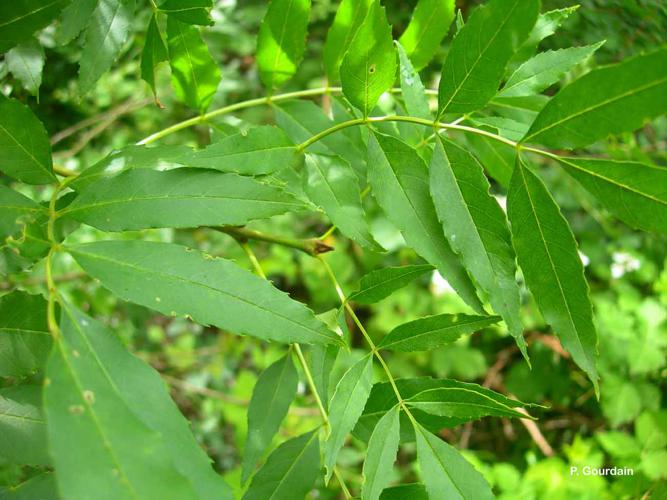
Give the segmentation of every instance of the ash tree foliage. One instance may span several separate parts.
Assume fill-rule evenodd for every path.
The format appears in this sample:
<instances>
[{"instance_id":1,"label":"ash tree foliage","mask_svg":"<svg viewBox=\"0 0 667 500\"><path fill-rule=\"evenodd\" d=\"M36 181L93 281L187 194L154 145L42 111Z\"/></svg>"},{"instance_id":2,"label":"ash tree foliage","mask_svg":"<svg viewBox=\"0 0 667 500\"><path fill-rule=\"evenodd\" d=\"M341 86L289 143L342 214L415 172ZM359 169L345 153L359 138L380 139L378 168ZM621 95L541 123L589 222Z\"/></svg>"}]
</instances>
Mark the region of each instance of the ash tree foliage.
<instances>
[{"instance_id":1,"label":"ash tree foliage","mask_svg":"<svg viewBox=\"0 0 667 500\"><path fill-rule=\"evenodd\" d=\"M667 170L656 165L579 155L577 149L638 128L667 111L667 48L661 47L614 64L595 68L553 93L543 93L597 51L601 44L535 53L540 40L554 30L554 13L541 13L540 0L490 0L457 21L453 0L419 0L405 32L394 33L380 0L342 0L326 38L322 67L327 86L281 94L281 88L299 71L308 39L311 0L271 0L257 36L256 65L267 96L207 111L224 77L201 35L211 20L211 0L166 0L153 2L140 61L140 74L157 98L156 71L170 71L174 95L198 115L170 126L76 173L53 164L48 135L36 112L15 98L0 96L0 170L17 182L0 188L0 230L4 251L46 273L45 296L12 289L0 298L0 375L18 380L0 394L1 455L13 463L44 467L45 471L15 490L16 498L127 498L233 498L232 490L214 470L156 372L124 347L106 323L77 308L53 277L53 265L66 256L117 296L169 316L181 316L234 334L284 344L284 355L260 375L247 410L248 431L242 462L241 492L244 499L291 499L305 497L315 484L335 482L346 498L493 498L491 487L474 466L437 432L481 417L528 418L533 406L478 385L450 379L394 378L384 358L440 348L495 324L508 331L529 364L520 309L524 286L553 332L598 393L597 337L589 293L573 232L535 166L537 157L547 157L550 169L562 169L621 221L646 232L667 233ZM54 23L59 44L82 42L78 79L80 94L89 92L120 56L134 31L135 0L15 0L0 8L0 48L11 72L29 92L38 95L45 55L37 32ZM362 278L357 290L345 295L325 255L333 248L318 238L299 240L244 228L248 222L287 213L316 213L365 252L384 253L364 215L370 196L424 263L399 267L380 267ZM468 306L467 312L423 317L395 327L375 345L354 307L376 303L421 276L437 270ZM267 280L249 245L255 239L305 252L322 265L341 299L337 315L329 322ZM226 233L244 246L255 269L172 243L123 238L121 232L147 229L198 227ZM275 122L224 134L202 149L158 145L163 137L222 115L261 104L274 107ZM301 381L306 384L322 423L309 431L272 447ZM342 477L340 455L351 435L367 444L361 491L350 491ZM350 356L346 318L364 335L368 350L337 380L327 380L334 360ZM410 485L389 484L398 451L410 443L416 449L419 477ZM438 89L427 89L419 75L451 32ZM85 224L110 235L98 241L72 244L70 236ZM47 202L27 197L21 184L42 185L51 195ZM396 114L382 114L377 103L389 92L397 97ZM492 184L507 195L506 211L492 194ZM330 107L324 111L310 99L328 95ZM126 159L121 169L110 167L118 157Z\"/></svg>"}]
</instances>

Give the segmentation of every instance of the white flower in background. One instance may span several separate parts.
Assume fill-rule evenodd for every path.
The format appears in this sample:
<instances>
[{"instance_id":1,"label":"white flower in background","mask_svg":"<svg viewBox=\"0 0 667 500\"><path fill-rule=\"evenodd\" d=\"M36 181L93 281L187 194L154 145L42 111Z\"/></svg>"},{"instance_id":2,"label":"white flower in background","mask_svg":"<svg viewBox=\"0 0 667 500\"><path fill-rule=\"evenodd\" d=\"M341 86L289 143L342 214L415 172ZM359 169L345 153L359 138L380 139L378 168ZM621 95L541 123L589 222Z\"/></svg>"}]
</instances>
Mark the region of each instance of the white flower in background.
<instances>
[{"instance_id":1,"label":"white flower in background","mask_svg":"<svg viewBox=\"0 0 667 500\"><path fill-rule=\"evenodd\" d=\"M584 267L587 267L590 263L590 259L587 255L580 251L578 251L578 254L582 263Z\"/></svg>"},{"instance_id":2,"label":"white flower in background","mask_svg":"<svg viewBox=\"0 0 667 500\"><path fill-rule=\"evenodd\" d=\"M449 283L438 271L434 271L432 275L430 288L432 293L436 296L440 296L451 293L454 293L454 289Z\"/></svg>"},{"instance_id":3,"label":"white flower in background","mask_svg":"<svg viewBox=\"0 0 667 500\"><path fill-rule=\"evenodd\" d=\"M625 252L614 252L612 255L613 262L611 266L611 271L612 277L618 279L628 272L632 272L640 268L640 260Z\"/></svg>"}]
</instances>

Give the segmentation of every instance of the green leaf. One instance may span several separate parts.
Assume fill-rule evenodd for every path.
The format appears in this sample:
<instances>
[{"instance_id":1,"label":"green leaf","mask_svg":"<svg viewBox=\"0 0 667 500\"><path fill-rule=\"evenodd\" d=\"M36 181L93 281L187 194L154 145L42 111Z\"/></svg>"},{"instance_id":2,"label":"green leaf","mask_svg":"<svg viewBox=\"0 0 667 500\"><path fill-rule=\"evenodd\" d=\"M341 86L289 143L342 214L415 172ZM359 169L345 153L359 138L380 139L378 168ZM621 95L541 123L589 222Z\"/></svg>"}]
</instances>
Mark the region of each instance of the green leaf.
<instances>
[{"instance_id":1,"label":"green leaf","mask_svg":"<svg viewBox=\"0 0 667 500\"><path fill-rule=\"evenodd\" d=\"M543 52L525 62L511 75L498 95L505 97L520 96L538 93L556 83L569 71L577 65L589 58L594 52L604 44L603 41L592 45L553 50Z\"/></svg>"},{"instance_id":2,"label":"green leaf","mask_svg":"<svg viewBox=\"0 0 667 500\"><path fill-rule=\"evenodd\" d=\"M266 281L224 259L217 258L173 244L143 241L103 241L68 247L68 250L85 270L122 298L154 309L165 314L190 315L195 321L231 331L286 343L342 343L340 337L315 318L312 312L302 304L293 300Z\"/></svg>"},{"instance_id":3,"label":"green leaf","mask_svg":"<svg viewBox=\"0 0 667 500\"><path fill-rule=\"evenodd\" d=\"M476 312L483 313L483 308L476 294L474 286L459 259L449 245L445 237L429 192L429 176L427 167L414 149L396 138L376 133L371 135L368 146L368 175L373 194L390 221L398 227L408 245L427 261L437 267L439 271L450 283L457 292Z\"/></svg>"},{"instance_id":4,"label":"green leaf","mask_svg":"<svg viewBox=\"0 0 667 500\"><path fill-rule=\"evenodd\" d=\"M400 437L400 424L399 415L400 407L397 405L387 412L379 421L369 441L363 468L363 481L361 495L361 500L378 500L383 489L391 481L391 473L398 449Z\"/></svg>"},{"instance_id":5,"label":"green leaf","mask_svg":"<svg viewBox=\"0 0 667 500\"><path fill-rule=\"evenodd\" d=\"M408 115L427 119L432 118L429 107L429 100L419 75L413 66L401 43L396 44L399 56L400 66L400 78L401 92ZM425 128L421 127L422 132Z\"/></svg>"},{"instance_id":6,"label":"green leaf","mask_svg":"<svg viewBox=\"0 0 667 500\"><path fill-rule=\"evenodd\" d=\"M495 498L490 487L482 475L468 462L461 455L457 450L432 434L418 423L415 427L418 460L421 470L421 476L431 500L444 500L463 499L478 500Z\"/></svg>"},{"instance_id":7,"label":"green leaf","mask_svg":"<svg viewBox=\"0 0 667 500\"><path fill-rule=\"evenodd\" d=\"M320 472L320 453L317 429L310 432L289 440L280 445L268 458L265 464L254 477L247 491L242 500L292 500L298 498L304 498L313 487Z\"/></svg>"},{"instance_id":8,"label":"green leaf","mask_svg":"<svg viewBox=\"0 0 667 500\"><path fill-rule=\"evenodd\" d=\"M303 162L303 154L297 151L294 144L281 129L269 125L251 128L247 131L225 137L201 150L183 155L180 161L189 166L221 170L227 172L234 172L245 175L256 175L267 174L291 167L296 168Z\"/></svg>"},{"instance_id":9,"label":"green leaf","mask_svg":"<svg viewBox=\"0 0 667 500\"><path fill-rule=\"evenodd\" d=\"M49 358L44 395L48 437L61 493L66 498L88 498L90 491L89 477L95 477L96 483L109 498L231 498L229 488L212 470L209 460L195 441L186 422L168 395L165 385L154 370L128 353L112 333L96 321L64 302L60 326L61 336ZM86 450L86 455L71 452L73 448Z\"/></svg>"},{"instance_id":10,"label":"green leaf","mask_svg":"<svg viewBox=\"0 0 667 500\"><path fill-rule=\"evenodd\" d=\"M606 432L599 432L594 435L604 450L614 458L626 458L631 457L635 459L640 455L641 449L636 440L631 436L624 432L618 431L610 431Z\"/></svg>"},{"instance_id":11,"label":"green leaf","mask_svg":"<svg viewBox=\"0 0 667 500\"><path fill-rule=\"evenodd\" d=\"M0 430L3 444L0 450L0 457L9 462L15 464L36 466L41 465L50 465L51 461L47 451L46 429L44 419L42 414L41 387L34 385L17 385L0 389Z\"/></svg>"},{"instance_id":12,"label":"green leaf","mask_svg":"<svg viewBox=\"0 0 667 500\"><path fill-rule=\"evenodd\" d=\"M667 112L667 101L664 97L667 93L667 47L628 59L620 63L604 67L590 72L564 88L550 100L537 117L522 142L536 142L549 147L570 149L585 146L610 135L634 130L641 127L644 122Z\"/></svg>"},{"instance_id":13,"label":"green leaf","mask_svg":"<svg viewBox=\"0 0 667 500\"><path fill-rule=\"evenodd\" d=\"M167 14L171 17L187 24L200 25L212 25L213 21L210 16L209 12L213 5L212 0L165 0L159 6L159 11Z\"/></svg>"},{"instance_id":14,"label":"green leaf","mask_svg":"<svg viewBox=\"0 0 667 500\"><path fill-rule=\"evenodd\" d=\"M47 211L45 207L39 204L17 192L3 185L0 185L0 247L8 236L12 236L17 233L39 215L44 215Z\"/></svg>"},{"instance_id":15,"label":"green leaf","mask_svg":"<svg viewBox=\"0 0 667 500\"><path fill-rule=\"evenodd\" d=\"M487 137L476 134L470 134L466 137L466 141L471 151L473 152L490 176L505 188L509 186L510 181L513 171L515 161L516 153L515 149L508 145ZM498 130L487 130L494 133ZM490 127L480 127L484 130Z\"/></svg>"},{"instance_id":16,"label":"green leaf","mask_svg":"<svg viewBox=\"0 0 667 500\"><path fill-rule=\"evenodd\" d=\"M309 154L306 158L306 176L304 176L304 189L313 203L321 207L332 222L348 237L367 249L379 252L384 251L374 240L367 223L360 196L358 180L351 166L340 157Z\"/></svg>"},{"instance_id":17,"label":"green leaf","mask_svg":"<svg viewBox=\"0 0 667 500\"><path fill-rule=\"evenodd\" d=\"M84 36L83 50L79 64L79 81L80 91L82 95L90 91L101 76L108 71L121 52L129 36L135 9L135 0L99 0L96 8L91 17Z\"/></svg>"},{"instance_id":18,"label":"green leaf","mask_svg":"<svg viewBox=\"0 0 667 500\"><path fill-rule=\"evenodd\" d=\"M317 391L325 408L328 409L329 396L328 398L331 374L340 349L337 345L313 345L310 349L310 360L309 364Z\"/></svg>"},{"instance_id":19,"label":"green leaf","mask_svg":"<svg viewBox=\"0 0 667 500\"><path fill-rule=\"evenodd\" d=\"M32 38L23 42L9 51L5 56L6 63L9 70L21 83L24 88L32 95L38 96L40 86L42 79L42 74L45 58L44 49L36 39Z\"/></svg>"},{"instance_id":20,"label":"green leaf","mask_svg":"<svg viewBox=\"0 0 667 500\"><path fill-rule=\"evenodd\" d=\"M406 401L409 406L439 416L460 418L467 420L474 420L486 416L508 417L515 418L531 418L526 414L516 410L519 408L531 407L519 401L512 400L500 394L478 385L449 380L446 386L425 390L413 396Z\"/></svg>"},{"instance_id":21,"label":"green leaf","mask_svg":"<svg viewBox=\"0 0 667 500\"><path fill-rule=\"evenodd\" d=\"M379 1L375 1L369 9L365 19L357 31L341 63L340 71L343 93L350 103L362 111L364 117L368 116L382 94L392 87L395 79L396 71L396 56L390 27L385 16L385 9L381 6Z\"/></svg>"},{"instance_id":22,"label":"green leaf","mask_svg":"<svg viewBox=\"0 0 667 500\"><path fill-rule=\"evenodd\" d=\"M353 301L364 304L370 304L378 302L392 294L395 291L405 286L419 277L434 270L434 267L430 265L410 265L408 266L383 268L378 270L373 271L363 276L360 281L359 290L351 294L348 298L349 301Z\"/></svg>"},{"instance_id":23,"label":"green leaf","mask_svg":"<svg viewBox=\"0 0 667 500\"><path fill-rule=\"evenodd\" d=\"M242 483L245 483L252 472L257 462L268 447L279 428L282 421L285 417L296 393L298 381L298 377L290 352L263 371L254 388L247 415L248 431L244 452L243 462Z\"/></svg>"},{"instance_id":24,"label":"green leaf","mask_svg":"<svg viewBox=\"0 0 667 500\"><path fill-rule=\"evenodd\" d=\"M489 192L490 186L483 172L483 168L471 154L450 141L437 138L430 166L430 183L431 193L436 210L444 228L444 232L453 250L460 254L469 272L488 296L493 309L502 316L523 355L527 357L526 347L520 315L520 290L515 278L516 270L515 257L505 213Z\"/></svg>"},{"instance_id":25,"label":"green leaf","mask_svg":"<svg viewBox=\"0 0 667 500\"><path fill-rule=\"evenodd\" d=\"M507 202L514 246L527 286L531 291L543 316L559 337L563 345L571 354L575 362L586 372L598 392L598 376L596 368L597 346L597 335L592 317L592 309L582 264L578 254L576 241L567 222L542 181L519 160L511 181Z\"/></svg>"},{"instance_id":26,"label":"green leaf","mask_svg":"<svg viewBox=\"0 0 667 500\"><path fill-rule=\"evenodd\" d=\"M168 16L167 29L167 40L169 59L172 75L172 85L178 98L188 106L201 112L206 110L216 92L221 79L221 72L201 36L198 28L181 22L174 18Z\"/></svg>"},{"instance_id":27,"label":"green leaf","mask_svg":"<svg viewBox=\"0 0 667 500\"><path fill-rule=\"evenodd\" d=\"M523 61L532 55L535 51L539 43L546 38L554 34L563 22L573 13L578 10L579 5L575 5L565 8L552 10L539 15L536 22L527 38L519 49L512 58L511 62Z\"/></svg>"},{"instance_id":28,"label":"green leaf","mask_svg":"<svg viewBox=\"0 0 667 500\"><path fill-rule=\"evenodd\" d=\"M54 20L67 2L63 0L17 0L9 2L3 2L3 7L0 13L0 53L5 52L20 43L30 38L34 32L46 26Z\"/></svg>"},{"instance_id":29,"label":"green leaf","mask_svg":"<svg viewBox=\"0 0 667 500\"><path fill-rule=\"evenodd\" d=\"M324 64L328 80L330 84L335 83L339 81L339 70L342 60L359 28L363 22L371 6L375 0L342 0L338 6L334 20L328 32L323 50Z\"/></svg>"},{"instance_id":30,"label":"green leaf","mask_svg":"<svg viewBox=\"0 0 667 500\"><path fill-rule=\"evenodd\" d=\"M411 16L410 22L398 41L404 47L407 54L417 70L421 69L429 63L438 50L441 42L447 33L454 18L454 10L455 4L454 0L419 0Z\"/></svg>"},{"instance_id":31,"label":"green leaf","mask_svg":"<svg viewBox=\"0 0 667 500\"><path fill-rule=\"evenodd\" d=\"M571 158L559 157L558 161L563 165L566 171L594 196L598 199L604 207L623 221L633 227L652 232L667 233L667 168L636 162L589 158Z\"/></svg>"},{"instance_id":32,"label":"green leaf","mask_svg":"<svg viewBox=\"0 0 667 500\"><path fill-rule=\"evenodd\" d=\"M402 351L406 352L431 350L454 342L464 335L470 334L498 322L501 317L493 316L475 316L460 314L441 314L422 318L401 325L395 328L380 340L378 348L395 351Z\"/></svg>"},{"instance_id":33,"label":"green leaf","mask_svg":"<svg viewBox=\"0 0 667 500\"><path fill-rule=\"evenodd\" d=\"M39 370L43 367L51 347L52 341L47 325L47 303L41 295L31 295L21 291L15 291L0 297L0 377L20 377L32 374Z\"/></svg>"},{"instance_id":34,"label":"green leaf","mask_svg":"<svg viewBox=\"0 0 667 500\"><path fill-rule=\"evenodd\" d=\"M414 500L429 500L429 497L423 484L417 483L407 483L384 489L380 497L380 500L403 500L407 499Z\"/></svg>"},{"instance_id":35,"label":"green leaf","mask_svg":"<svg viewBox=\"0 0 667 500\"><path fill-rule=\"evenodd\" d=\"M261 79L270 91L290 79L296 72L304 54L311 4L311 0L271 0L258 34L256 58Z\"/></svg>"},{"instance_id":36,"label":"green leaf","mask_svg":"<svg viewBox=\"0 0 667 500\"><path fill-rule=\"evenodd\" d=\"M329 406L329 419L331 431L325 445L324 458L326 470L326 480L328 481L333 473L337 458L347 436L352 430L363 411L372 387L372 379L373 375L372 364L372 355L367 355L350 367L341 378L337 385Z\"/></svg>"},{"instance_id":37,"label":"green leaf","mask_svg":"<svg viewBox=\"0 0 667 500\"><path fill-rule=\"evenodd\" d=\"M21 181L31 184L46 184L56 181L52 170L51 149L47 133L43 125L28 107L15 100L6 98L0 94L0 168L4 173Z\"/></svg>"},{"instance_id":38,"label":"green leaf","mask_svg":"<svg viewBox=\"0 0 667 500\"><path fill-rule=\"evenodd\" d=\"M650 479L656 482L661 479L667 479L667 454L667 450L662 449L660 450L653 450L647 451L642 454L642 458L640 468L646 475Z\"/></svg>"},{"instance_id":39,"label":"green leaf","mask_svg":"<svg viewBox=\"0 0 667 500\"><path fill-rule=\"evenodd\" d=\"M141 78L148 83L154 95L157 97L155 81L155 74L156 68L160 62L167 61L168 57L167 48L158 27L155 14L150 19L146 34L146 38L142 52L141 63Z\"/></svg>"},{"instance_id":40,"label":"green leaf","mask_svg":"<svg viewBox=\"0 0 667 500\"><path fill-rule=\"evenodd\" d=\"M58 213L58 217L69 217L106 231L119 231L163 227L188 227L234 225L243 225L251 220L265 218L302 208L302 203L280 189L260 182L252 178L203 170L183 168L165 171L156 171L144 169L129 170L111 178L103 178L89 186L66 208Z\"/></svg>"},{"instance_id":41,"label":"green leaf","mask_svg":"<svg viewBox=\"0 0 667 500\"><path fill-rule=\"evenodd\" d=\"M443 67L439 90L439 116L448 113L466 113L480 109L495 95L504 74L506 64L520 45L525 40L536 21L539 9L539 0L492 0L484 5L476 8L465 25L454 38Z\"/></svg>"},{"instance_id":42,"label":"green leaf","mask_svg":"<svg viewBox=\"0 0 667 500\"><path fill-rule=\"evenodd\" d=\"M635 433L638 440L644 450L659 449L667 446L667 411L663 410L655 412L643 412L635 422Z\"/></svg>"},{"instance_id":43,"label":"green leaf","mask_svg":"<svg viewBox=\"0 0 667 500\"><path fill-rule=\"evenodd\" d=\"M14 487L4 488L0 487L0 497L4 500L60 500L54 475L54 473L48 472L43 472Z\"/></svg>"},{"instance_id":44,"label":"green leaf","mask_svg":"<svg viewBox=\"0 0 667 500\"><path fill-rule=\"evenodd\" d=\"M60 24L56 32L56 39L62 45L69 43L81 33L88 24L97 5L98 0L71 0L67 6L63 10L60 20Z\"/></svg>"}]
</instances>

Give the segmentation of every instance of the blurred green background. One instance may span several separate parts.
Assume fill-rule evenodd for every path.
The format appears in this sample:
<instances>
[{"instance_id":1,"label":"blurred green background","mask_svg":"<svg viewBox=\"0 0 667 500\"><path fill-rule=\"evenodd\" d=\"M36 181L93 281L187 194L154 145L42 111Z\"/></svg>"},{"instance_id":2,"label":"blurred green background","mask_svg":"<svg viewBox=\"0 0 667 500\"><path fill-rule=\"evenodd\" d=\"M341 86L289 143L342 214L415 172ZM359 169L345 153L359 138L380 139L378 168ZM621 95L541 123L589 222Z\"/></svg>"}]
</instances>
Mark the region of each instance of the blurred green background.
<instances>
[{"instance_id":1,"label":"blurred green background","mask_svg":"<svg viewBox=\"0 0 667 500\"><path fill-rule=\"evenodd\" d=\"M501 499L599 499L640 498L648 492L658 499L667 494L667 382L667 238L637 232L608 216L586 192L550 164L540 170L574 229L586 267L600 335L601 399L597 401L590 384L549 332L530 298L525 295L523 313L533 370L529 369L502 327L488 329L450 347L427 353L387 356L395 376L432 375L482 383L526 401L545 405L535 426L528 428L518 421L490 418L441 432L448 441L468 450L465 455L483 471ZM55 271L80 307L111 325L134 352L160 370L201 443L230 483L238 488L240 460L246 431L246 407L259 372L284 353L284 347L201 327L185 319L160 317L148 309L120 301L94 281L83 279L73 261L60 260ZM29 103L56 141L53 147L56 163L76 171L91 165L112 152L193 114L173 97L166 68L158 72L158 96L164 108L155 107L149 87L139 79L139 59L150 8L140 1L135 20L135 36L119 60L90 93L80 98L76 83L80 50L76 42L63 47L58 42L58 25L48 28L39 36L48 53L39 100L25 93L0 61L1 92ZM576 46L607 40L589 65L613 62L664 43L667 32L667 4L660 0L584 0L557 33L543 41L542 48ZM257 29L267 6L265 1L218 0L212 14L216 24L202 31L224 77L210 109L264 94L253 59ZM282 247L252 243L268 275L277 286L324 314L339 305L320 265L310 257ZM467 310L436 275L405 288L379 304L358 309L372 336L379 337L396 325L424 315ZM326 241L337 249L326 257L350 293L361 275L376 268L418 262L414 252L402 246L400 236L367 197L366 203L375 236L390 252L384 255L365 253L335 233ZM666 166L667 119L662 118L638 132L590 149L590 154L644 160ZM284 90L323 86L321 49L338 2L334 0L314 0L306 57L297 76ZM159 230L122 237L175 241L232 259L249 268L245 255L229 236L205 230ZM275 120L271 108L259 107L166 137L164 144L206 145L217 132ZM0 259L0 293L14 283L30 291L42 291L41 268L28 272L29 260L4 247ZM256 229L302 237L321 235L328 223L315 215L291 215L253 224ZM280 440L310 429L318 417L302 388L281 431ZM341 469L349 485L359 487L364 444L354 441L341 452ZM570 466L633 466L633 477L570 477ZM415 1L384 1L397 38L403 32ZM395 471L397 481L415 480L414 448L409 445L402 448ZM0 486L15 484L35 472L0 463ZM427 87L436 88L440 65L447 50L447 39L438 57L421 75ZM50 188L21 187L33 198L47 200ZM332 375L334 381L356 356L354 352L337 364ZM572 5L562 0L544 0L542 11ZM102 237L93 228L78 232L84 241ZM320 484L320 498L335 498L339 493ZM477 2L456 1L464 16ZM351 327L352 346L361 345L358 333Z\"/></svg>"}]
</instances>

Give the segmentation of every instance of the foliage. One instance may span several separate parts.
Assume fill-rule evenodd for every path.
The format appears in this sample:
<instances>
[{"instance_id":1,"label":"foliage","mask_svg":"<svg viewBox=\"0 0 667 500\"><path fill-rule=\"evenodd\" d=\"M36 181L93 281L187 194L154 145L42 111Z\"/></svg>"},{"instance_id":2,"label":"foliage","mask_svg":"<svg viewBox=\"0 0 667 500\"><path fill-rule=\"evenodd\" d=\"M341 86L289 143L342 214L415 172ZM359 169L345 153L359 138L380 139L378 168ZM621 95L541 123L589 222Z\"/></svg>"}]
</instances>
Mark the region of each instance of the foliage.
<instances>
[{"instance_id":1,"label":"foliage","mask_svg":"<svg viewBox=\"0 0 667 500\"><path fill-rule=\"evenodd\" d=\"M667 240L667 177L663 149L667 130L667 45L643 38L613 53L620 40L573 39L561 25L591 21L592 0L577 8L535 0L492 0L457 11L452 0L418 0L412 9L388 0L282 1L214 4L209 0L19 0L0 11L0 75L4 83L0 103L0 305L0 498L89 498L92 487L100 498L363 498L632 498L667 493L667 415L661 401L667 358ZM635 474L606 477L572 472L605 466L630 467ZM661 6L642 1L629 12L666 14ZM598 54L612 64L596 66Z\"/></svg>"}]
</instances>

